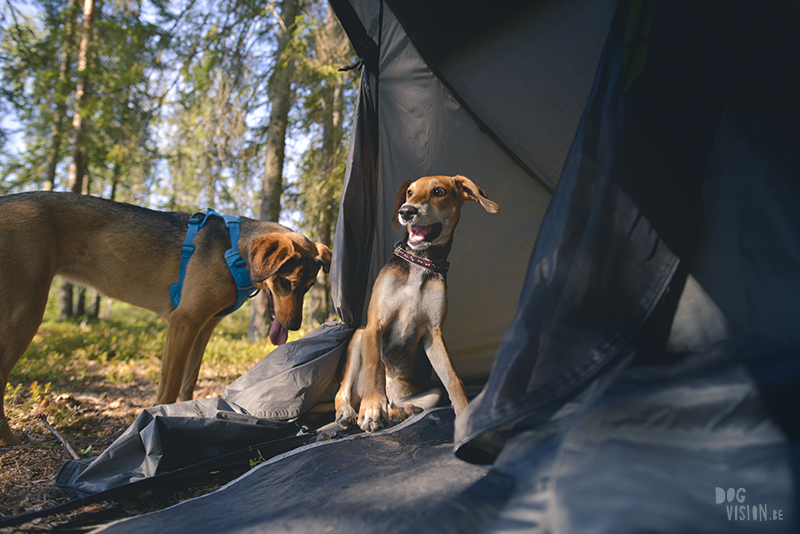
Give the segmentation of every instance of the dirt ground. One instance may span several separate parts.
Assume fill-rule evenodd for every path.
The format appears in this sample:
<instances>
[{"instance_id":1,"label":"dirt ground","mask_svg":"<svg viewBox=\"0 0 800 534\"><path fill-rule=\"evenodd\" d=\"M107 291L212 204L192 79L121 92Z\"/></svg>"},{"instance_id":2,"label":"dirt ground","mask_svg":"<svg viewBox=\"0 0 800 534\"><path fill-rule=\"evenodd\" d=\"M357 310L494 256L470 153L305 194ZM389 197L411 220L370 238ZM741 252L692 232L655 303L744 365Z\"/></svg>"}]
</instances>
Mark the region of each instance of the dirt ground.
<instances>
[{"instance_id":1,"label":"dirt ground","mask_svg":"<svg viewBox=\"0 0 800 534\"><path fill-rule=\"evenodd\" d=\"M71 457L65 446L44 424L42 416L58 410L71 412L69 425L52 424L56 430L80 457L96 456L115 440L135 419L143 409L151 405L155 392L155 384L143 379L136 379L124 384L112 384L100 378L88 377L82 384L53 384L51 391L39 404L31 403L31 395L19 394L13 404L27 406L25 415L12 421L12 427L24 441L19 445L0 447L0 519L49 508L69 501L54 485L55 477L61 468ZM29 523L15 527L0 528L0 532L81 532L113 520L159 509L214 490L229 480L208 480L189 488L141 497L137 501L93 504L71 512L34 520ZM201 378L195 392L195 398L214 397L221 395L227 383Z\"/></svg>"}]
</instances>

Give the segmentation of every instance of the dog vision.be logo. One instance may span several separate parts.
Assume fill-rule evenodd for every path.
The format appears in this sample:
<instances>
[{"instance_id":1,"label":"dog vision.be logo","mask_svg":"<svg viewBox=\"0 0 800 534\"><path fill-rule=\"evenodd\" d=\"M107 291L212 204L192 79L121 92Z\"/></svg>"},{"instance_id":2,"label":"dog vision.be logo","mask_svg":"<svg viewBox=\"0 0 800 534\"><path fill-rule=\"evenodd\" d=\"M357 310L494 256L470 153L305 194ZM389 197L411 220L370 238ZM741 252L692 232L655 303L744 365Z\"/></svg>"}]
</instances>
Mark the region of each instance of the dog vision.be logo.
<instances>
[{"instance_id":1,"label":"dog vision.be logo","mask_svg":"<svg viewBox=\"0 0 800 534\"><path fill-rule=\"evenodd\" d=\"M731 503L726 505L727 516L729 521L767 521L774 520L781 521L784 519L783 514L783 510L774 509L770 510L766 504L759 504L755 505L745 504L746 496L746 492L745 488L740 488L736 489L732 488L724 489L716 486L715 490L716 504Z\"/></svg>"}]
</instances>

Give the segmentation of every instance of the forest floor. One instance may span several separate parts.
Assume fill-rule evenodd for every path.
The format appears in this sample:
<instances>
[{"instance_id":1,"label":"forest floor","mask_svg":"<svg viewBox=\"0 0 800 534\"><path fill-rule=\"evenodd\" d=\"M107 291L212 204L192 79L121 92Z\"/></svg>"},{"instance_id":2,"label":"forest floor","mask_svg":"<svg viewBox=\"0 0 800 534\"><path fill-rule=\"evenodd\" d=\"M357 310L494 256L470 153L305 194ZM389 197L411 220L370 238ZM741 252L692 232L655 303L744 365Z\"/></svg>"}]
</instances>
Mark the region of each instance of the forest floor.
<instances>
[{"instance_id":1,"label":"forest floor","mask_svg":"<svg viewBox=\"0 0 800 534\"><path fill-rule=\"evenodd\" d=\"M53 507L70 501L55 485L56 474L72 457L64 442L82 459L98 455L118 437L154 399L166 326L164 321L142 310L114 303L112 317L83 324L47 319L56 313L51 309L27 353L14 369L5 396L5 409L12 428L23 443L0 447L0 520ZM69 512L47 516L16 527L0 528L0 532L82 532L106 522L159 509L213 491L238 474L229 474L206 479L189 487L141 494L128 500L90 504ZM243 312L239 317L226 318L209 344L194 398L219 398L227 385L250 368L273 348L268 341L251 343L244 339L242 324L246 325L247 318Z\"/></svg>"}]
</instances>

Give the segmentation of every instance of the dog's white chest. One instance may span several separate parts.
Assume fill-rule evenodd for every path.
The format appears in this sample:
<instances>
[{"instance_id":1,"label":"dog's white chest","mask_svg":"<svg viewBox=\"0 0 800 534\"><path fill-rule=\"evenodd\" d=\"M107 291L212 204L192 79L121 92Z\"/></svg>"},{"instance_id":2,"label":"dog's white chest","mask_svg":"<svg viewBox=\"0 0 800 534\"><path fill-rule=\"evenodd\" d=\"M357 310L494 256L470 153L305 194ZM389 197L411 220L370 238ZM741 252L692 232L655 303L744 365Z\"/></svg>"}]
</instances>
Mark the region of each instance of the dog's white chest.
<instances>
[{"instance_id":1,"label":"dog's white chest","mask_svg":"<svg viewBox=\"0 0 800 534\"><path fill-rule=\"evenodd\" d=\"M380 296L376 308L370 312L375 313L380 323L392 329L393 333L392 338L401 339L407 339L411 331L418 331L422 325L436 328L441 326L444 321L447 305L446 295L443 284L431 282L425 275L425 271L421 269L411 269L408 277L404 278L392 275L380 276L376 288L376 294Z\"/></svg>"}]
</instances>

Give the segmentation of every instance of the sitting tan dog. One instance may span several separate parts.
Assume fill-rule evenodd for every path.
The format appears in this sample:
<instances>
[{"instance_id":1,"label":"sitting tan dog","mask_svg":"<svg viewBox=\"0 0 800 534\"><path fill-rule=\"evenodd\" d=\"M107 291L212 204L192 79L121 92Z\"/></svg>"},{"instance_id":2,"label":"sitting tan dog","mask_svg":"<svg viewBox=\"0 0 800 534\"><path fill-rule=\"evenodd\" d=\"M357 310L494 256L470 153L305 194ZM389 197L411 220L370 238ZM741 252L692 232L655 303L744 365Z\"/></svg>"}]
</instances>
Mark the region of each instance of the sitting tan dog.
<instances>
[{"instance_id":1,"label":"sitting tan dog","mask_svg":"<svg viewBox=\"0 0 800 534\"><path fill-rule=\"evenodd\" d=\"M438 389L419 395L410 382L419 344L422 344L435 372L444 385L457 415L465 408L468 402L463 386L454 369L442 335L447 309L446 284L447 260L462 207L467 200L478 202L489 214L499 212L499 206L488 199L485 192L466 177L432 176L402 183L397 196L394 226L404 225L408 232L377 277L369 304L367 325L356 331L348 347L347 358L339 390L335 398L336 422L345 428L357 425L364 431L373 432L384 427L389 420L403 420L415 412L435 406L441 394Z\"/></svg>"},{"instance_id":2,"label":"sitting tan dog","mask_svg":"<svg viewBox=\"0 0 800 534\"><path fill-rule=\"evenodd\" d=\"M74 193L34 192L0 197L0 445L17 441L6 420L2 400L10 373L29 345L43 318L51 284L55 275L90 286L111 297L154 311L169 321L156 400L159 404L191 399L206 345L221 316L242 300L240 288L245 287L245 298L257 289L267 291L273 324L269 336L276 345L286 341L287 331L301 327L303 296L314 283L320 267L329 272L331 249L279 224L242 218L237 222L238 242L232 244L232 234L221 216L157 211ZM182 267L182 256L190 220L197 225L191 255ZM245 285L238 285L226 257L246 268ZM179 271L182 280L177 307L169 289L179 280Z\"/></svg>"}]
</instances>

